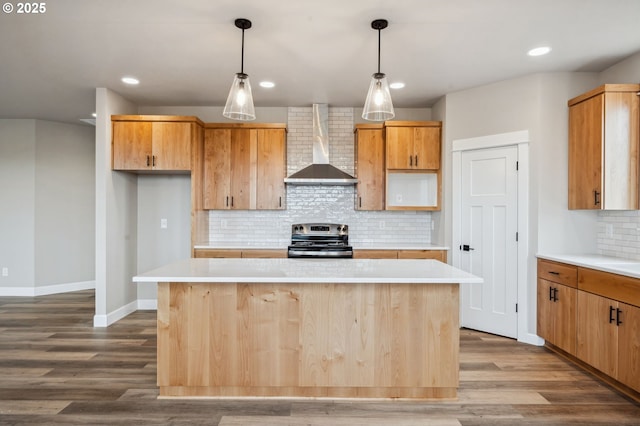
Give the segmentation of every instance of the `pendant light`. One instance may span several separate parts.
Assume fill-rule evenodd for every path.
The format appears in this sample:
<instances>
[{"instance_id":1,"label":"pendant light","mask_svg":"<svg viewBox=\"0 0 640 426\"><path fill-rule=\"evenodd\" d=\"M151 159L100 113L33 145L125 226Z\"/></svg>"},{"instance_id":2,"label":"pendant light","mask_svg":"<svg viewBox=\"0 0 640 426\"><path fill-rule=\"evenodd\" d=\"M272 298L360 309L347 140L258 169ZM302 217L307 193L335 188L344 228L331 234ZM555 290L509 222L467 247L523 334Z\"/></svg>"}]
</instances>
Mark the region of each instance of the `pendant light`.
<instances>
[{"instance_id":1,"label":"pendant light","mask_svg":"<svg viewBox=\"0 0 640 426\"><path fill-rule=\"evenodd\" d=\"M374 121L383 121L392 119L395 115L388 84L385 74L380 72L380 48L381 30L388 26L388 21L384 19L378 19L371 22L371 28L378 31L378 71L373 74L362 115L363 119Z\"/></svg>"},{"instance_id":2,"label":"pendant light","mask_svg":"<svg viewBox=\"0 0 640 426\"><path fill-rule=\"evenodd\" d=\"M235 74L233 82L226 103L222 116L232 119L246 121L254 120L256 118L252 95L251 87L248 75L244 73L244 31L252 26L251 20L240 18L235 20L235 27L242 29L242 42L241 65L241 69L240 73Z\"/></svg>"}]
</instances>

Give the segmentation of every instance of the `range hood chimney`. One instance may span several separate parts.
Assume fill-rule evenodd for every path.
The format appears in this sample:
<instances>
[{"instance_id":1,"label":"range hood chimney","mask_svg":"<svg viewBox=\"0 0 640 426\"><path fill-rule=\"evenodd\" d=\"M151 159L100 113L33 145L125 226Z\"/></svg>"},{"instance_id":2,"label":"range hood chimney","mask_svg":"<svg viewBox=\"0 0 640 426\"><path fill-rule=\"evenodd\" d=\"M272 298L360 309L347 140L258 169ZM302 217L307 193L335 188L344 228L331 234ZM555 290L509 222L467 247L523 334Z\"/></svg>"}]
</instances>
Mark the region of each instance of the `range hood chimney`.
<instances>
[{"instance_id":1,"label":"range hood chimney","mask_svg":"<svg viewBox=\"0 0 640 426\"><path fill-rule=\"evenodd\" d=\"M313 104L312 108L313 122L313 139L312 164L284 179L284 183L292 185L353 185L357 183L357 179L350 175L329 164L328 109L328 104Z\"/></svg>"}]
</instances>

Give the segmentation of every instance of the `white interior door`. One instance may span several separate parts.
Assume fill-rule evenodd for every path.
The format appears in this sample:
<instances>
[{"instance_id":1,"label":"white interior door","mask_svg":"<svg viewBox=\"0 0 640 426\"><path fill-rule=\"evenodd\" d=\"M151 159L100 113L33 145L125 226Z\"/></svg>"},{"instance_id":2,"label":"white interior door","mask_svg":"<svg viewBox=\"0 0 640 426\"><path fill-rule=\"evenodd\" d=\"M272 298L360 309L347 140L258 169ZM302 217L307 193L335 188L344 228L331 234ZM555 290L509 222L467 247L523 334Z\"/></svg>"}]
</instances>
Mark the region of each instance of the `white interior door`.
<instances>
[{"instance_id":1,"label":"white interior door","mask_svg":"<svg viewBox=\"0 0 640 426\"><path fill-rule=\"evenodd\" d=\"M518 183L517 170L518 150L516 146L479 149L462 152L461 177L461 211L460 260L460 268L485 279L483 284L463 285L461 289L461 324L465 327L514 338L518 336L517 312L518 254L517 234L518 212Z\"/></svg>"}]
</instances>

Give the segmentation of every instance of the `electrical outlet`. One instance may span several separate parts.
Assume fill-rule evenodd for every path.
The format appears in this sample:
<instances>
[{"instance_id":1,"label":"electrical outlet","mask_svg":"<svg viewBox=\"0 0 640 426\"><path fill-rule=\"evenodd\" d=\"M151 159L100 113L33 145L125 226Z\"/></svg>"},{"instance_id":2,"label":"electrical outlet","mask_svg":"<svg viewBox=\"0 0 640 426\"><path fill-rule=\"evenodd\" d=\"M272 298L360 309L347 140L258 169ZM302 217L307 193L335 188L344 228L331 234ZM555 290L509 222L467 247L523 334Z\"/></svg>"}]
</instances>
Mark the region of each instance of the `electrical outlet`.
<instances>
[{"instance_id":1,"label":"electrical outlet","mask_svg":"<svg viewBox=\"0 0 640 426\"><path fill-rule=\"evenodd\" d=\"M8 267L3 267L2 270L2 275L3 277L7 277L9 274L9 272Z\"/></svg>"},{"instance_id":2,"label":"electrical outlet","mask_svg":"<svg viewBox=\"0 0 640 426\"><path fill-rule=\"evenodd\" d=\"M166 229L168 226L168 222L166 218L161 218L160 225L160 226L162 229Z\"/></svg>"}]
</instances>

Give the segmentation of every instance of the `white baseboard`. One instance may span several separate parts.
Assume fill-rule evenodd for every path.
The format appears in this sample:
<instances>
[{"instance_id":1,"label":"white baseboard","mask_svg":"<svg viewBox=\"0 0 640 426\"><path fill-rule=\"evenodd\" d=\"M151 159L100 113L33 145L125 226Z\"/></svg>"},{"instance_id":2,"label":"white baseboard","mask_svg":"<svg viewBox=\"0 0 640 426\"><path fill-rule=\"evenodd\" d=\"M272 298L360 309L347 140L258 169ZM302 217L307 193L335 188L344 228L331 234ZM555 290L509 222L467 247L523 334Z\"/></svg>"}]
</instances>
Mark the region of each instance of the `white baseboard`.
<instances>
[{"instance_id":1,"label":"white baseboard","mask_svg":"<svg viewBox=\"0 0 640 426\"><path fill-rule=\"evenodd\" d=\"M518 336L518 341L524 343L537 346L543 346L545 342L546 341L535 334L531 333L528 333L523 336Z\"/></svg>"},{"instance_id":2,"label":"white baseboard","mask_svg":"<svg viewBox=\"0 0 640 426\"><path fill-rule=\"evenodd\" d=\"M80 282L68 283L44 286L30 287L0 287L0 296L4 296L31 297L69 292L92 289L95 289L95 281L84 281Z\"/></svg>"},{"instance_id":3,"label":"white baseboard","mask_svg":"<svg viewBox=\"0 0 640 426\"><path fill-rule=\"evenodd\" d=\"M138 309L138 301L136 300L115 310L108 314L104 315L94 315L94 327L107 327L112 324L132 313Z\"/></svg>"}]
</instances>

